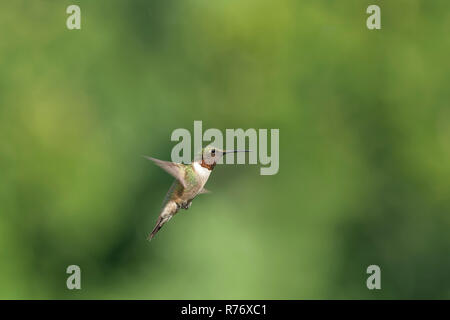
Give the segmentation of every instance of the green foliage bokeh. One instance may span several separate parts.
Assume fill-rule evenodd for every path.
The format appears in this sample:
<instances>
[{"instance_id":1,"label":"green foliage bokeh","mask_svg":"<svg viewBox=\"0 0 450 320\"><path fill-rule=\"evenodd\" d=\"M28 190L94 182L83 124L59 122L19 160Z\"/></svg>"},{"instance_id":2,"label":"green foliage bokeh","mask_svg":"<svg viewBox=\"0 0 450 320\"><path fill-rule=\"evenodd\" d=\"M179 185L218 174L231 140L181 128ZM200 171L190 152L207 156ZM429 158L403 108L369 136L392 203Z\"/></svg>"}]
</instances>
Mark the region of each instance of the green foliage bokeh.
<instances>
[{"instance_id":1,"label":"green foliage bokeh","mask_svg":"<svg viewBox=\"0 0 450 320\"><path fill-rule=\"evenodd\" d=\"M3 1L0 6L0 176L0 298L59 299L235 299L450 298L450 108L450 36L450 2L442 0L356 1L204 1L122 1L20 1ZM149 244L145 239L155 223L162 200L173 179L141 156L145 154L168 161L174 143L169 138L175 128L192 129L194 120L203 120L203 128L280 128L280 170L276 176L260 176L259 165L217 166L207 186L214 193L198 197L189 210L178 213ZM382 9L382 30L370 31L365 27L366 7L377 3ZM82 290L72 292L66 288L66 268L73 263L82 269ZM382 291L366 289L366 268L373 263L382 267ZM78 3L82 12L82 30L66 29L66 7Z\"/></svg>"}]
</instances>

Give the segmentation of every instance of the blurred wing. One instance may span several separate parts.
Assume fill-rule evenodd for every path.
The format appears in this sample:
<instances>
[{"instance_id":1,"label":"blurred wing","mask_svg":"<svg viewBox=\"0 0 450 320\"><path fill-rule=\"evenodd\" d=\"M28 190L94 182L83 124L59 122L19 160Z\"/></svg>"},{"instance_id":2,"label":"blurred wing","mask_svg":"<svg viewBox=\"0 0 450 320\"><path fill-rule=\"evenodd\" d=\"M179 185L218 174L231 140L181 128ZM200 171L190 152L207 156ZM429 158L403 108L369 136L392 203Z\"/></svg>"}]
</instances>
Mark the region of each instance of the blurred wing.
<instances>
[{"instance_id":1,"label":"blurred wing","mask_svg":"<svg viewBox=\"0 0 450 320\"><path fill-rule=\"evenodd\" d=\"M202 194L211 193L211 191L207 190L209 189L203 188L202 189L198 194Z\"/></svg>"},{"instance_id":2,"label":"blurred wing","mask_svg":"<svg viewBox=\"0 0 450 320\"><path fill-rule=\"evenodd\" d=\"M183 164L181 164L165 161L146 156L143 156L146 158L152 161L157 165L163 169L174 177L182 184L185 189L186 185L184 177L185 172Z\"/></svg>"}]
</instances>

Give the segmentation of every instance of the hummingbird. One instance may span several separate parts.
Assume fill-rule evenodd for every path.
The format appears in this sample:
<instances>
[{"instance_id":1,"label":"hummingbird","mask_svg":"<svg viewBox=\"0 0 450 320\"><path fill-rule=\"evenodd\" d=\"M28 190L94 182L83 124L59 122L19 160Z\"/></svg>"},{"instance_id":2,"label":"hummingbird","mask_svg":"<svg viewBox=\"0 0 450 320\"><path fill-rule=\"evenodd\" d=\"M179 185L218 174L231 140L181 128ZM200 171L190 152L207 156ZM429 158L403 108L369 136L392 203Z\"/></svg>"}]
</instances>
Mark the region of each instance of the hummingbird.
<instances>
[{"instance_id":1,"label":"hummingbird","mask_svg":"<svg viewBox=\"0 0 450 320\"><path fill-rule=\"evenodd\" d=\"M207 146L201 150L200 154L196 157L192 163L188 164L183 164L160 160L147 156L143 156L152 161L157 165L173 176L175 180L169 189L163 202L161 210L155 226L153 230L148 237L150 241L162 227L167 222L178 212L180 208L187 210L191 205L193 200L197 195L211 192L203 187L208 180L212 171L221 157L228 153L245 152L249 152L249 150L222 150L213 146Z\"/></svg>"}]
</instances>

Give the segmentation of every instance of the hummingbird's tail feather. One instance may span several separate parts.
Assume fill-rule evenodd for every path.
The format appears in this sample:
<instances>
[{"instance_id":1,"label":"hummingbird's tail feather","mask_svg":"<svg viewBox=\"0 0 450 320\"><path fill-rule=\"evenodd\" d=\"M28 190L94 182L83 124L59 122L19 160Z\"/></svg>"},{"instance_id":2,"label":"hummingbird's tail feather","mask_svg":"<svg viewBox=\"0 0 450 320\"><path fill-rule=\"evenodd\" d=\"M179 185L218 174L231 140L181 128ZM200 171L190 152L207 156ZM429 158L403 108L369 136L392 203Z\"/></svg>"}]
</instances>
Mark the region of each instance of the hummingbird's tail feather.
<instances>
[{"instance_id":1,"label":"hummingbird's tail feather","mask_svg":"<svg viewBox=\"0 0 450 320\"><path fill-rule=\"evenodd\" d=\"M160 216L158 219L156 224L153 230L150 234L148 238L149 241L153 239L153 238L156 234L169 219L168 218L164 218Z\"/></svg>"},{"instance_id":2,"label":"hummingbird's tail feather","mask_svg":"<svg viewBox=\"0 0 450 320\"><path fill-rule=\"evenodd\" d=\"M175 201L169 201L164 207L161 213L153 230L148 237L149 241L153 239L157 232L161 229L164 224L172 218L172 216L176 214L179 208Z\"/></svg>"}]
</instances>

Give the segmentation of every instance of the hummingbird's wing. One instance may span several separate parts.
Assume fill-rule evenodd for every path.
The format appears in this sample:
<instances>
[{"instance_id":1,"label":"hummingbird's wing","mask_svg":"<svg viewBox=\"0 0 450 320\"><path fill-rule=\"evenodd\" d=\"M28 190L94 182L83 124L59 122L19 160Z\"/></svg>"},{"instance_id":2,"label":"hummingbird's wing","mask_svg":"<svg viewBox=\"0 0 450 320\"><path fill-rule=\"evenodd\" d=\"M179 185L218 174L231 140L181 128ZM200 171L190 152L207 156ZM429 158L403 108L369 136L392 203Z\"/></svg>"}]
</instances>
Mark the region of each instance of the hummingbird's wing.
<instances>
[{"instance_id":1,"label":"hummingbird's wing","mask_svg":"<svg viewBox=\"0 0 450 320\"><path fill-rule=\"evenodd\" d=\"M198 194L202 194L211 193L211 191L205 188L202 188Z\"/></svg>"},{"instance_id":2,"label":"hummingbird's wing","mask_svg":"<svg viewBox=\"0 0 450 320\"><path fill-rule=\"evenodd\" d=\"M161 160L146 156L143 156L146 158L152 161L157 165L163 169L174 177L182 184L185 189L186 185L184 177L185 171L184 166L185 165L172 162L166 161Z\"/></svg>"}]
</instances>

